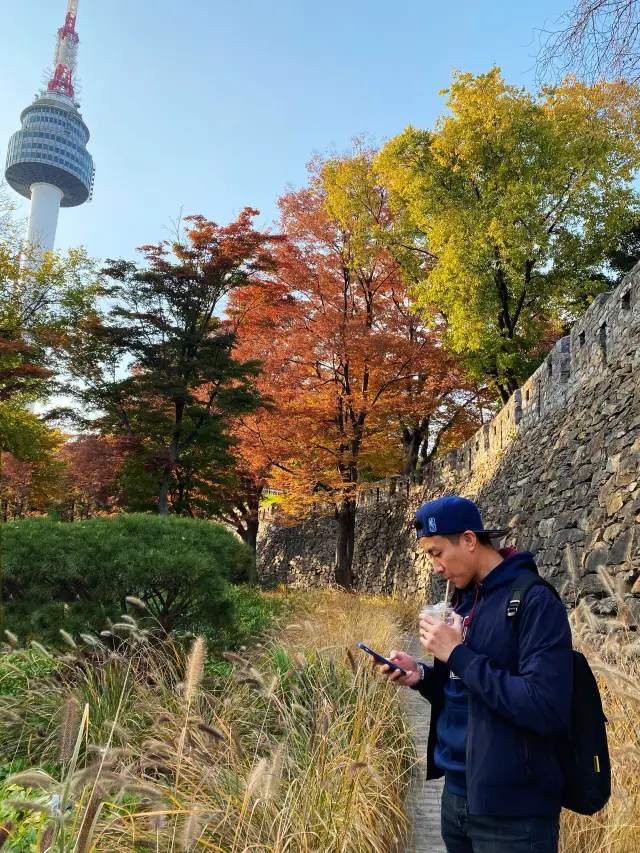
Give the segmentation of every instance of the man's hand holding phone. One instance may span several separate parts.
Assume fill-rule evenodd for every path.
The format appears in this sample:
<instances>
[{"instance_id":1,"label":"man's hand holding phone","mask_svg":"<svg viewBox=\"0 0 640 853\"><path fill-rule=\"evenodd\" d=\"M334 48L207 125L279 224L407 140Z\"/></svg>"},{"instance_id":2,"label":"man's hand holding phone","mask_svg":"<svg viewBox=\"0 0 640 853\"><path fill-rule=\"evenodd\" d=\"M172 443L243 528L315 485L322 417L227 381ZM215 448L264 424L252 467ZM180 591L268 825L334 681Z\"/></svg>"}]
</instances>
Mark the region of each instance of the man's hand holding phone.
<instances>
[{"instance_id":1,"label":"man's hand holding phone","mask_svg":"<svg viewBox=\"0 0 640 853\"><path fill-rule=\"evenodd\" d=\"M420 681L421 675L419 669L415 660L406 653L402 651L393 650L388 657L389 661L400 668L392 671L387 664L381 665L376 663L382 673L387 675L388 680L397 682L398 684L411 687L415 685ZM400 669L406 672L405 677L401 674Z\"/></svg>"}]
</instances>

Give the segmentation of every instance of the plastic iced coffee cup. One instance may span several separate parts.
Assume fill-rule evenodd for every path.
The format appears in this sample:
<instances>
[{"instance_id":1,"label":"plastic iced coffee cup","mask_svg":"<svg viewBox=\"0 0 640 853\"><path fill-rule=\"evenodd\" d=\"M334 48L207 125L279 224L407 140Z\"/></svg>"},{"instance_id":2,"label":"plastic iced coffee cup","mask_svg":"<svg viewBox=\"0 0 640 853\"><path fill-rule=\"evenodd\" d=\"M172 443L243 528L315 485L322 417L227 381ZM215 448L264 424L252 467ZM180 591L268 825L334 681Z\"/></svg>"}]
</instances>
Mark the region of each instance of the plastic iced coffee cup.
<instances>
[{"instance_id":1,"label":"plastic iced coffee cup","mask_svg":"<svg viewBox=\"0 0 640 853\"><path fill-rule=\"evenodd\" d=\"M420 620L426 615L438 620L439 621L443 621L443 609L444 611L444 621L449 625L453 625L454 608L449 605L446 602L442 601L435 604L425 605L420 609L419 620Z\"/></svg>"}]
</instances>

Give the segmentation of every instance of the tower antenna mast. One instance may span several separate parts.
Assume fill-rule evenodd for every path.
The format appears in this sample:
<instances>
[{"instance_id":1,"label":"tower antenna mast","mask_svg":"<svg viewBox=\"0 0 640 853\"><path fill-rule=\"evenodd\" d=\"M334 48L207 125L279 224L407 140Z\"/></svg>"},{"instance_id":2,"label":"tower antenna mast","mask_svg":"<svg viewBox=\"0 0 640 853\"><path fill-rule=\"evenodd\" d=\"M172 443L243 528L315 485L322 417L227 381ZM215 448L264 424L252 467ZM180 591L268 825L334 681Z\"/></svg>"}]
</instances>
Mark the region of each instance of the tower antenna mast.
<instances>
[{"instance_id":1,"label":"tower antenna mast","mask_svg":"<svg viewBox=\"0 0 640 853\"><path fill-rule=\"evenodd\" d=\"M58 30L54 62L54 71L47 87L48 92L64 94L73 100L75 95L74 84L74 77L77 67L77 58L79 37L75 29L77 14L78 0L68 0L67 12L64 26Z\"/></svg>"}]
</instances>

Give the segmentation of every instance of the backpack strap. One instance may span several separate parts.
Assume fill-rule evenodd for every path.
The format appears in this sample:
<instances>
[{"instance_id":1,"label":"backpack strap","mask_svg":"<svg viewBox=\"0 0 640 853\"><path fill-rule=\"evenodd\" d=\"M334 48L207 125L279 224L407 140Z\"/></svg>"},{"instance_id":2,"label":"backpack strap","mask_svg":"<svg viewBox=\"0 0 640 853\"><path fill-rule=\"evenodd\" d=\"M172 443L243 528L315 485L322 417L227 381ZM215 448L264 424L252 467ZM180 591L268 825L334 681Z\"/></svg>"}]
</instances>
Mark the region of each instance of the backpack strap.
<instances>
[{"instance_id":1,"label":"backpack strap","mask_svg":"<svg viewBox=\"0 0 640 853\"><path fill-rule=\"evenodd\" d=\"M517 630L519 623L519 617L521 605L528 592L533 586L542 585L550 589L559 600L561 600L560 596L555 587L535 572L527 570L517 577L512 586L507 609L507 618L513 620L513 623Z\"/></svg>"}]
</instances>

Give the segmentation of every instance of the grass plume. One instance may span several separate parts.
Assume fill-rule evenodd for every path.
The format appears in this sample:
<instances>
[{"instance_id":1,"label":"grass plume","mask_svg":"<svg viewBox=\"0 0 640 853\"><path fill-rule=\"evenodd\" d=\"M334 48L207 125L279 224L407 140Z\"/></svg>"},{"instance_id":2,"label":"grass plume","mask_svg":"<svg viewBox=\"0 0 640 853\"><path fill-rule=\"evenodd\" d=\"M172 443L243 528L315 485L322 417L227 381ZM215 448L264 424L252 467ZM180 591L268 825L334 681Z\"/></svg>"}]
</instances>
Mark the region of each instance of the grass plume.
<instances>
[{"instance_id":1,"label":"grass plume","mask_svg":"<svg viewBox=\"0 0 640 853\"><path fill-rule=\"evenodd\" d=\"M201 683L204 673L204 666L206 654L206 640L202 637L197 637L194 642L189 656L187 661L184 685L184 698L188 703L192 702Z\"/></svg>"},{"instance_id":2,"label":"grass plume","mask_svg":"<svg viewBox=\"0 0 640 853\"><path fill-rule=\"evenodd\" d=\"M77 734L78 724L79 705L76 699L72 697L68 701L64 707L60 725L60 760L63 764L68 762L71 758Z\"/></svg>"},{"instance_id":3,"label":"grass plume","mask_svg":"<svg viewBox=\"0 0 640 853\"><path fill-rule=\"evenodd\" d=\"M598 632L599 625L586 603L581 602L581 606L574 614L574 645L586 654L599 681L606 716L612 767L612 796L607 808L592 817L581 816L570 812L563 813L559 853L637 853L640 834L640 644L621 622L609 626L609 632Z\"/></svg>"},{"instance_id":4,"label":"grass plume","mask_svg":"<svg viewBox=\"0 0 640 853\"><path fill-rule=\"evenodd\" d=\"M116 653L96 647L72 657L45 689L26 680L24 697L4 704L17 721L3 723L0 744L16 742L16 732L37 731L54 711L61 720L72 689L78 708L90 705L82 739L75 738L77 767L66 783L73 809L68 822L64 853L131 853L144 849L173 853L214 849L227 851L268 850L272 853L397 853L405 827L402 805L415 756L398 689L345 653L360 636L361 626L366 623L371 644L384 650L400 646L406 609L384 599L364 598L332 592L295 595L296 617L287 631L272 632L259 646L230 660L241 680L226 675L204 680L206 649L203 637L195 639L186 657L174 643L126 635ZM38 741L26 735L23 756L39 755L45 762L60 761L53 735ZM32 780L43 790L59 791L59 783L43 774ZM56 853L63 836L52 837Z\"/></svg>"}]
</instances>

